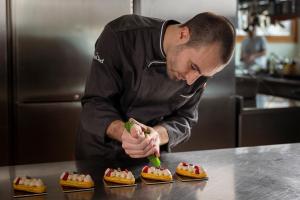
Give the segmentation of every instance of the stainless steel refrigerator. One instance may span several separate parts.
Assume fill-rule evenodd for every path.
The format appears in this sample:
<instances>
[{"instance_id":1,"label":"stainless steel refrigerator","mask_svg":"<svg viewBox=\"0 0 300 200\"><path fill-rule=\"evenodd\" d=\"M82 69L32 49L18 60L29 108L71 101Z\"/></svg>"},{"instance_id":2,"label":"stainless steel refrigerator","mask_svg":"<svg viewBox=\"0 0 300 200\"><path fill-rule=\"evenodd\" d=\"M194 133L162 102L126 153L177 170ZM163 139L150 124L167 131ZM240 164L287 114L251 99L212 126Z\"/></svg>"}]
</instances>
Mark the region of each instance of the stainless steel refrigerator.
<instances>
[{"instance_id":1,"label":"stainless steel refrigerator","mask_svg":"<svg viewBox=\"0 0 300 200\"><path fill-rule=\"evenodd\" d=\"M6 0L0 0L0 165L8 165L10 160L9 155L11 144L10 146L9 130L8 103L8 70L7 66L8 62L8 53L7 44L8 40L7 37L8 31L7 33L6 12Z\"/></svg>"},{"instance_id":2,"label":"stainless steel refrigerator","mask_svg":"<svg viewBox=\"0 0 300 200\"><path fill-rule=\"evenodd\" d=\"M214 77L213 79L209 80L205 91L199 106L199 120L196 126L192 130L192 135L189 141L174 148L174 151L181 151L205 149L234 147L236 144L236 137L237 133L235 120L236 116L235 107L235 97L234 99L235 90L234 59L232 59L231 63L221 72ZM206 12L208 11L223 15L230 19L235 24L236 16L237 0L228 0L224 1L220 0L151 0L136 0L134 6L134 13L157 18L168 19L174 19L180 22L184 22L188 19L201 12Z\"/></svg>"},{"instance_id":3,"label":"stainless steel refrigerator","mask_svg":"<svg viewBox=\"0 0 300 200\"><path fill-rule=\"evenodd\" d=\"M131 13L132 2L128 0L86 0L0 0L0 138L0 164L7 164L10 159L12 164L58 161L73 159L75 134L78 126L80 110L81 110L80 99L83 93L86 78L89 71L95 42L107 22L122 15ZM199 123L194 127L191 140L179 146L176 151L214 148L231 147L235 145L235 130L234 111L235 100L230 96L234 94L234 63L232 62L225 70L209 81L199 108ZM134 0L134 13L161 18L172 18L183 22L188 18L196 13L209 10L220 13L235 21L236 2L232 0L226 1L226 6L222 6L223 0L187 0L183 1L175 0L150 0L146 1Z\"/></svg>"},{"instance_id":4,"label":"stainless steel refrigerator","mask_svg":"<svg viewBox=\"0 0 300 200\"><path fill-rule=\"evenodd\" d=\"M131 12L131 4L129 0L112 0L108 1L98 0L90 0L86 1L80 0L10 0L12 27L12 51L13 61L12 65L13 71L13 134L14 164L57 161L73 159L76 130L78 126L80 110L81 110L80 99L84 91L85 81L91 65L95 41L108 21Z\"/></svg>"}]
</instances>

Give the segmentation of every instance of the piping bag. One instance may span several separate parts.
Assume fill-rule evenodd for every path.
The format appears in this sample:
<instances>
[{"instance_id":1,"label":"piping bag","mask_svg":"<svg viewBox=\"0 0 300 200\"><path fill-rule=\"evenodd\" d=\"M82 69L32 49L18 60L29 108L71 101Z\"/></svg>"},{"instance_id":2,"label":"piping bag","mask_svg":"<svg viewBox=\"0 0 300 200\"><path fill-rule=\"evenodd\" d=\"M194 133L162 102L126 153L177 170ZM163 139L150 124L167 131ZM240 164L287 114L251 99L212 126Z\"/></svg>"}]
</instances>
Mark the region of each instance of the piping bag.
<instances>
[{"instance_id":1,"label":"piping bag","mask_svg":"<svg viewBox=\"0 0 300 200\"><path fill-rule=\"evenodd\" d=\"M160 167L161 163L159 158L158 157L154 155L151 155L147 157L151 164L155 167ZM125 128L130 135L130 131L132 127L135 123L134 122L129 120L130 121L127 121L124 125ZM148 134L150 134L150 132L146 130L145 132L144 130L145 137Z\"/></svg>"}]
</instances>

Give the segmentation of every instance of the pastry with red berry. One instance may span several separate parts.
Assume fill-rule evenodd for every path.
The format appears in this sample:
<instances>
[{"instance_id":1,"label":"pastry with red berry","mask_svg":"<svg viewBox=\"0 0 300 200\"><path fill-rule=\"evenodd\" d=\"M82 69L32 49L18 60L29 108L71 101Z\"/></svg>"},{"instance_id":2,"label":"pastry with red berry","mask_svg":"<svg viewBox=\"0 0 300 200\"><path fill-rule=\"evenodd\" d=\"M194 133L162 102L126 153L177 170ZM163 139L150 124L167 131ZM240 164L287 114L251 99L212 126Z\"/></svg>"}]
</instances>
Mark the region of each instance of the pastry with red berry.
<instances>
[{"instance_id":1,"label":"pastry with red berry","mask_svg":"<svg viewBox=\"0 0 300 200\"><path fill-rule=\"evenodd\" d=\"M154 167L144 166L142 170L141 175L144 178L153 180L164 181L172 181L173 179L171 172L167 169L159 167Z\"/></svg>"},{"instance_id":2,"label":"pastry with red berry","mask_svg":"<svg viewBox=\"0 0 300 200\"><path fill-rule=\"evenodd\" d=\"M24 191L32 193L43 193L46 191L46 187L41 179L26 177L16 177L13 182L13 188L16 190Z\"/></svg>"},{"instance_id":3,"label":"pastry with red berry","mask_svg":"<svg viewBox=\"0 0 300 200\"><path fill-rule=\"evenodd\" d=\"M176 169L176 173L180 175L195 178L199 178L199 179L203 178L207 178L207 175L205 171L201 166L197 165L189 164L185 162L180 162L182 163L179 163Z\"/></svg>"},{"instance_id":4,"label":"pastry with red berry","mask_svg":"<svg viewBox=\"0 0 300 200\"><path fill-rule=\"evenodd\" d=\"M106 181L115 183L120 184L132 185L135 184L135 178L131 171L129 171L126 169L122 171L119 167L118 169L107 168L104 174L104 180Z\"/></svg>"},{"instance_id":5,"label":"pastry with red berry","mask_svg":"<svg viewBox=\"0 0 300 200\"><path fill-rule=\"evenodd\" d=\"M63 172L60 177L60 181L59 182L61 186L64 186L78 188L90 188L94 187L94 182L89 174L81 174L74 172Z\"/></svg>"}]
</instances>

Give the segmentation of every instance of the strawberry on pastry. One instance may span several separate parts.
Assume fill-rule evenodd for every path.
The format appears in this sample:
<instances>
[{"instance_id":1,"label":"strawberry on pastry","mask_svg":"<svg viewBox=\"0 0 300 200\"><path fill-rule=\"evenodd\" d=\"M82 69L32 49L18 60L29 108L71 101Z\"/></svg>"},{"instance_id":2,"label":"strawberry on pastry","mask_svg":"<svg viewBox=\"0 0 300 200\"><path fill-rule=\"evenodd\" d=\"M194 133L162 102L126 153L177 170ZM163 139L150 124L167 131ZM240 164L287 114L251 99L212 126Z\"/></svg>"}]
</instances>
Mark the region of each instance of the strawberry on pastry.
<instances>
[{"instance_id":1,"label":"strawberry on pastry","mask_svg":"<svg viewBox=\"0 0 300 200\"><path fill-rule=\"evenodd\" d=\"M122 170L119 168L117 169L107 168L104 174L104 180L110 182L119 183L117 184L122 184L133 185L135 183L135 179L131 171L126 170Z\"/></svg>"},{"instance_id":2,"label":"strawberry on pastry","mask_svg":"<svg viewBox=\"0 0 300 200\"><path fill-rule=\"evenodd\" d=\"M185 162L180 162L182 163L179 163L176 169L176 173L180 175L195 178L207 178L207 175L205 171L201 166L197 165L189 164Z\"/></svg>"},{"instance_id":3,"label":"strawberry on pastry","mask_svg":"<svg viewBox=\"0 0 300 200\"><path fill-rule=\"evenodd\" d=\"M94 187L94 183L90 175L88 174L81 174L74 172L63 172L60 177L60 182L59 180L60 185L65 186L79 188L90 188Z\"/></svg>"},{"instance_id":4,"label":"strawberry on pastry","mask_svg":"<svg viewBox=\"0 0 300 200\"><path fill-rule=\"evenodd\" d=\"M164 181L169 181L173 180L173 178L170 171L168 169L155 167L144 166L141 173L141 176L144 178L155 180Z\"/></svg>"},{"instance_id":5,"label":"strawberry on pastry","mask_svg":"<svg viewBox=\"0 0 300 200\"><path fill-rule=\"evenodd\" d=\"M13 182L13 187L15 190L19 190L34 193L42 193L46 191L46 187L41 179L32 178L28 177L16 177Z\"/></svg>"}]
</instances>

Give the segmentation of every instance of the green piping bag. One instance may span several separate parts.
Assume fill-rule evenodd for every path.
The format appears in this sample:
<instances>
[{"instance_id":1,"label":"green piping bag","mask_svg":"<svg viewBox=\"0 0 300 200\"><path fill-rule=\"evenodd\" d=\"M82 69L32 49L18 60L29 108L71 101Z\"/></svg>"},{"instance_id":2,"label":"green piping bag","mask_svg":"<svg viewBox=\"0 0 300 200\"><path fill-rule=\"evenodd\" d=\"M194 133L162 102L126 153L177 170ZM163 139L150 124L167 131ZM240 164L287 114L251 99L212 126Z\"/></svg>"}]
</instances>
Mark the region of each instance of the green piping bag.
<instances>
[{"instance_id":1,"label":"green piping bag","mask_svg":"<svg viewBox=\"0 0 300 200\"><path fill-rule=\"evenodd\" d=\"M160 163L161 163L159 158L158 157L154 155L151 155L147 157L151 164L156 167L160 167ZM124 125L125 128L130 135L130 133L131 128L134 124L134 123L130 121L127 121ZM145 134L149 134L149 132L145 132Z\"/></svg>"}]
</instances>

